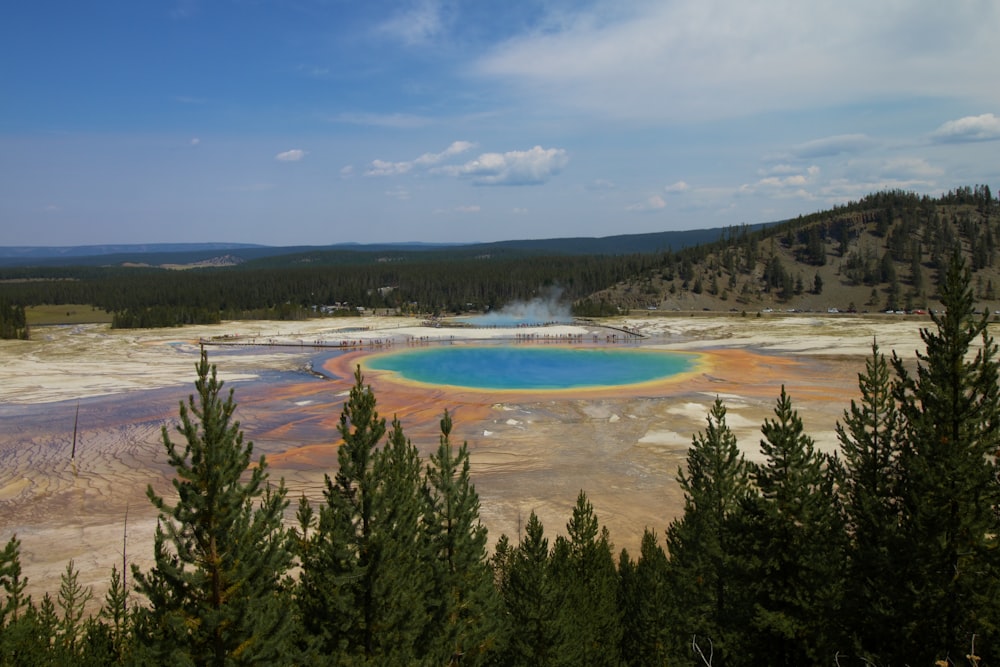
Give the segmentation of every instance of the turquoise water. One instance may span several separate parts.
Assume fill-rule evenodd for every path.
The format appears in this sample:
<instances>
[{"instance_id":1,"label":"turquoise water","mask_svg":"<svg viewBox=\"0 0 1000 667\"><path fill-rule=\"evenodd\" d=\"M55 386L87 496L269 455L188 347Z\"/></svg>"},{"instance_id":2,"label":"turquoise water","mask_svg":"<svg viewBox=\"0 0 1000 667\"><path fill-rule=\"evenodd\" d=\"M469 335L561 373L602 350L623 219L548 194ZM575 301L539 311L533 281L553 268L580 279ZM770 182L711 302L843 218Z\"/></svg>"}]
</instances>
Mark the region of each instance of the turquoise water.
<instances>
[{"instance_id":1,"label":"turquoise water","mask_svg":"<svg viewBox=\"0 0 1000 667\"><path fill-rule=\"evenodd\" d=\"M450 346L402 351L369 357L364 365L374 370L391 371L408 380L426 384L460 386L479 389L518 390L530 389L551 390L627 385L667 378L691 370L697 361L696 355L649 350L541 347L477 346Z\"/></svg>"}]
</instances>

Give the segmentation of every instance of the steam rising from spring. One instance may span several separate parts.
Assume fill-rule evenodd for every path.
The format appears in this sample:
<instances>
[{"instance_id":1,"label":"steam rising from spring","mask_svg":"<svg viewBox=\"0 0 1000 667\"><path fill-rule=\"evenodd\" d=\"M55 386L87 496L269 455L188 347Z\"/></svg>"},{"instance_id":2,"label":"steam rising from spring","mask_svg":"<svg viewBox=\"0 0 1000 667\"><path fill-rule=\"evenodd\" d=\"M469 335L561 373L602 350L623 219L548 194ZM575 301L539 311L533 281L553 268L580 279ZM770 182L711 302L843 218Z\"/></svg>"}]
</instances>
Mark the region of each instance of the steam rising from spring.
<instances>
[{"instance_id":1,"label":"steam rising from spring","mask_svg":"<svg viewBox=\"0 0 1000 667\"><path fill-rule=\"evenodd\" d=\"M501 309L489 312L483 315L467 318L469 322L477 326L516 327L516 326L550 324L555 323L570 323L573 319L568 304L561 302L562 289L557 287L544 288L540 295L526 302L515 302L508 304Z\"/></svg>"}]
</instances>

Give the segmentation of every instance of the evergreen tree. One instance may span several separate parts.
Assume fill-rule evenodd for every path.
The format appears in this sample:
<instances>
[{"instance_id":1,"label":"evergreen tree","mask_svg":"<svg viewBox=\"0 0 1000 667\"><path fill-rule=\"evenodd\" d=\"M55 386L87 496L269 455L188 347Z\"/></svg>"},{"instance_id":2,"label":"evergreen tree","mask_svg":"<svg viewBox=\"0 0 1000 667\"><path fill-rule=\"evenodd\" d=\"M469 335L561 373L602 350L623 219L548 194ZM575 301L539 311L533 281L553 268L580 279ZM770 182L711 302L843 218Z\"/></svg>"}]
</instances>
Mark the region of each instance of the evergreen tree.
<instances>
[{"instance_id":1,"label":"evergreen tree","mask_svg":"<svg viewBox=\"0 0 1000 667\"><path fill-rule=\"evenodd\" d=\"M338 450L339 469L334 478L325 477L324 505L319 509L319 524L302 559L302 570L298 596L307 633L318 641L321 653L328 656L341 652L370 655L374 649L374 635L371 629L375 615L371 589L368 580L373 550L371 545L376 481L373 470L375 449L386 431L385 420L378 415L375 396L370 387L364 385L359 366L355 374L355 382L341 415L338 427L343 443Z\"/></svg>"},{"instance_id":2,"label":"evergreen tree","mask_svg":"<svg viewBox=\"0 0 1000 667\"><path fill-rule=\"evenodd\" d=\"M252 457L253 443L245 442L234 415L236 407L231 389L225 401L221 397L223 385L202 349L195 385L197 393L180 405L181 424L176 428L186 441L182 449L172 442L165 426L162 436L168 460L177 473L173 483L178 499L172 505L149 488L146 493L160 514L154 538L155 565L148 573L132 566L137 590L148 598L149 604L139 612L137 632L143 651L141 661L159 664L223 665L270 664L290 661L286 651L292 616L287 613L283 580L292 562L287 535L282 526L282 513L287 504L283 485L273 492L268 485L267 467L263 455L245 476Z\"/></svg>"},{"instance_id":3,"label":"evergreen tree","mask_svg":"<svg viewBox=\"0 0 1000 667\"><path fill-rule=\"evenodd\" d=\"M567 537L558 536L552 555L553 578L565 597L559 610L562 629L558 660L559 664L578 666L595 665L618 665L620 660L621 621L617 603L618 579L607 529L599 529L598 519L585 493L581 490L567 526Z\"/></svg>"},{"instance_id":4,"label":"evergreen tree","mask_svg":"<svg viewBox=\"0 0 1000 667\"><path fill-rule=\"evenodd\" d=\"M956 255L949 264L941 294L944 313L931 313L936 330L920 330L927 351L917 354L918 365L913 375L895 355L892 362L898 377L895 394L905 421L904 444L901 454L904 553L910 566L903 577L912 588L904 606L911 614L905 625L911 663L925 663L967 654L974 634L977 646L990 647L986 663L1000 659L997 642L997 508L1000 503L996 458L1000 444L997 347L987 329L988 313L976 319L968 269Z\"/></svg>"},{"instance_id":5,"label":"evergreen tree","mask_svg":"<svg viewBox=\"0 0 1000 667\"><path fill-rule=\"evenodd\" d=\"M441 628L434 626L430 613L438 601L430 599L433 594L433 562L422 524L424 484L421 474L421 463L418 451L404 434L401 423L394 419L384 448L375 452L373 471L377 485L373 498L372 557L366 580L373 589L371 597L374 608L372 627L375 637L372 653L380 664L413 664L424 660L434 664L446 664L437 658L432 641L440 636Z\"/></svg>"},{"instance_id":6,"label":"evergreen tree","mask_svg":"<svg viewBox=\"0 0 1000 667\"><path fill-rule=\"evenodd\" d=\"M57 626L57 635L60 646L69 656L77 653L78 643L83 633L83 619L86 605L92 598L92 592L90 588L82 586L79 582L79 573L75 567L74 561L70 560L60 578L60 587L57 598L58 606L62 613Z\"/></svg>"},{"instance_id":7,"label":"evergreen tree","mask_svg":"<svg viewBox=\"0 0 1000 667\"><path fill-rule=\"evenodd\" d=\"M895 401L889 364L874 342L871 355L866 362L865 373L859 374L860 402L853 401L836 429L844 459L845 476L840 488L847 530L850 537L844 611L859 652L868 659L884 661L888 664L902 664L902 657L897 652L905 646L899 615L903 597L899 577L901 566L900 520L901 504L900 436L902 425Z\"/></svg>"},{"instance_id":8,"label":"evergreen tree","mask_svg":"<svg viewBox=\"0 0 1000 667\"><path fill-rule=\"evenodd\" d=\"M673 597L671 626L676 630L673 650L678 659L691 659L690 640L693 635L711 638L717 652L726 660L733 633L744 632L735 610L730 591L740 583L733 559L735 517L751 492L748 467L726 422L726 407L717 397L708 416L706 430L694 436L687 458L687 472L678 471L678 481L684 494L684 515L672 522L667 531L670 585Z\"/></svg>"},{"instance_id":9,"label":"evergreen tree","mask_svg":"<svg viewBox=\"0 0 1000 667\"><path fill-rule=\"evenodd\" d=\"M108 639L115 662L123 663L131 650L132 629L131 614L128 609L128 590L123 577L119 572L117 567L113 567L107 593L99 614L100 619L105 623Z\"/></svg>"},{"instance_id":10,"label":"evergreen tree","mask_svg":"<svg viewBox=\"0 0 1000 667\"><path fill-rule=\"evenodd\" d=\"M3 601L0 605L0 629L4 628L9 622L16 621L24 608L30 601L23 595L28 580L22 576L20 557L20 542L14 534L0 553L0 587L3 591L4 597Z\"/></svg>"},{"instance_id":11,"label":"evergreen tree","mask_svg":"<svg viewBox=\"0 0 1000 667\"><path fill-rule=\"evenodd\" d=\"M427 485L426 500L427 504L426 529L435 572L434 598L439 602L433 623L433 643L438 664L481 664L496 646L499 633L494 620L500 611L486 550L487 530L479 521L479 498L470 479L470 466L467 442L455 451L450 441L452 421L446 410L440 422L441 434L437 451L433 454L426 470Z\"/></svg>"},{"instance_id":12,"label":"evergreen tree","mask_svg":"<svg viewBox=\"0 0 1000 667\"><path fill-rule=\"evenodd\" d=\"M633 563L624 548L619 559L619 579L620 583L619 606L622 622L622 640L620 652L623 662L629 666L667 665L673 628L670 624L671 599L668 576L668 561L653 532L647 529L642 538L639 559Z\"/></svg>"},{"instance_id":13,"label":"evergreen tree","mask_svg":"<svg viewBox=\"0 0 1000 667\"><path fill-rule=\"evenodd\" d=\"M830 663L839 647L840 635L836 622L841 595L843 553L842 538L843 532L834 491L838 468L836 460L816 451L812 440L803 431L802 422L783 387L775 408L775 419L763 422L760 448L765 462L752 466L752 476L760 494L744 502L749 551L744 557L744 566L748 568L747 586L753 604L752 631L744 634L744 652L753 664L790 665Z\"/></svg>"},{"instance_id":14,"label":"evergreen tree","mask_svg":"<svg viewBox=\"0 0 1000 667\"><path fill-rule=\"evenodd\" d=\"M377 446L386 433L386 420L378 415L376 398L357 367L355 381L337 426L343 442L338 452L339 469L334 479L326 475L325 502L320 508L318 525L301 552L302 567L298 597L306 631L318 655L333 664L414 664L429 647L420 638L428 628L427 594L431 581L430 559L419 528L422 512L419 456L396 420L384 451ZM309 523L311 510L300 508L300 523Z\"/></svg>"},{"instance_id":15,"label":"evergreen tree","mask_svg":"<svg viewBox=\"0 0 1000 667\"><path fill-rule=\"evenodd\" d=\"M502 561L504 567L498 575L507 623L507 655L501 660L502 664L518 667L546 666L559 664L559 648L562 644L558 610L561 604L561 594L551 574L549 546L542 524L533 511L526 525L524 538Z\"/></svg>"}]
</instances>

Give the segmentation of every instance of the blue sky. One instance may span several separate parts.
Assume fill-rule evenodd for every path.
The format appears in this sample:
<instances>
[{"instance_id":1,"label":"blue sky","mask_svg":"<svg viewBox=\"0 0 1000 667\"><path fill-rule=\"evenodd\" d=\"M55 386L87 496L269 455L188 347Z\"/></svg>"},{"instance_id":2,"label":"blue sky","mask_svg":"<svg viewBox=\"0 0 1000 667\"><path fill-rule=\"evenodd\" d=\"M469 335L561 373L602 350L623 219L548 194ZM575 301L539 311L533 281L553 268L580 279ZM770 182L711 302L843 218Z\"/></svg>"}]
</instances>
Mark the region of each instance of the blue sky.
<instances>
[{"instance_id":1,"label":"blue sky","mask_svg":"<svg viewBox=\"0 0 1000 667\"><path fill-rule=\"evenodd\" d=\"M992 0L811 0L507 0L96 0L14 0L0 9L0 245L230 241L280 245L397 241L460 242L653 232L771 221L820 210L889 187L936 195L960 185L1000 185L1000 4Z\"/></svg>"}]
</instances>

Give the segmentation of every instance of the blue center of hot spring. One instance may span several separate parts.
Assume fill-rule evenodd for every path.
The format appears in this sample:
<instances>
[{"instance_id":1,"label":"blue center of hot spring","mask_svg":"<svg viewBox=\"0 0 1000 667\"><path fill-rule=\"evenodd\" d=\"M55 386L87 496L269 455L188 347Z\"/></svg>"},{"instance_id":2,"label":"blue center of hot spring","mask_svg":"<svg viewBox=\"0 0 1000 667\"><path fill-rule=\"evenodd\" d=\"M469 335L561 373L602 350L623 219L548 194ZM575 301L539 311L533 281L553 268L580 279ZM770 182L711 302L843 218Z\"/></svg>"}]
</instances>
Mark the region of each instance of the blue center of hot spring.
<instances>
[{"instance_id":1,"label":"blue center of hot spring","mask_svg":"<svg viewBox=\"0 0 1000 667\"><path fill-rule=\"evenodd\" d=\"M368 357L365 364L369 369L394 372L406 380L428 384L458 386L478 389L517 390L531 389L552 390L626 385L664 379L691 370L696 362L696 355L651 350L539 347L476 346L450 346L409 350Z\"/></svg>"}]
</instances>

